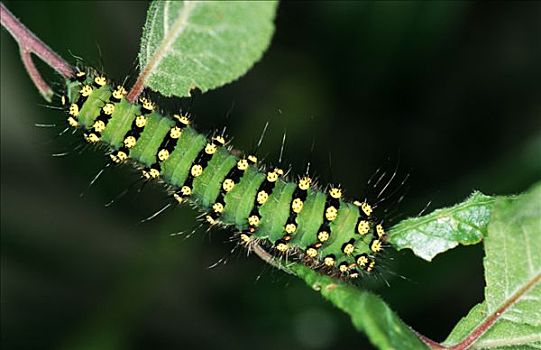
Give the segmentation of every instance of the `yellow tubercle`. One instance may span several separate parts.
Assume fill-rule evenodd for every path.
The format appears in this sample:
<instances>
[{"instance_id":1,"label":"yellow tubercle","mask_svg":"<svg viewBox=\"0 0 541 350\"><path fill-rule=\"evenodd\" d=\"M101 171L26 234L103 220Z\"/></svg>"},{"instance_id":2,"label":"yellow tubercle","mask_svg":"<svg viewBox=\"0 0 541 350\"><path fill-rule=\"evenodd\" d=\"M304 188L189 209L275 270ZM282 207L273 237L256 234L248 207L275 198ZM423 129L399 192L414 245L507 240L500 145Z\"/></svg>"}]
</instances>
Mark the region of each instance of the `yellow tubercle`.
<instances>
[{"instance_id":1,"label":"yellow tubercle","mask_svg":"<svg viewBox=\"0 0 541 350\"><path fill-rule=\"evenodd\" d=\"M358 266L363 267L363 268L368 264L369 260L367 256L366 255L362 255L358 257L356 261Z\"/></svg>"},{"instance_id":2,"label":"yellow tubercle","mask_svg":"<svg viewBox=\"0 0 541 350\"><path fill-rule=\"evenodd\" d=\"M322 242L324 242L328 240L329 238L329 233L326 231L320 231L317 236L319 241Z\"/></svg>"},{"instance_id":3,"label":"yellow tubercle","mask_svg":"<svg viewBox=\"0 0 541 350\"><path fill-rule=\"evenodd\" d=\"M74 118L71 116L67 118L68 124L72 127L78 127L79 125L78 121Z\"/></svg>"},{"instance_id":4,"label":"yellow tubercle","mask_svg":"<svg viewBox=\"0 0 541 350\"><path fill-rule=\"evenodd\" d=\"M277 168L272 171L269 171L267 174L267 181L270 182L275 182L277 181L279 176L284 172Z\"/></svg>"},{"instance_id":5,"label":"yellow tubercle","mask_svg":"<svg viewBox=\"0 0 541 350\"><path fill-rule=\"evenodd\" d=\"M260 191L257 195L257 201L259 205L262 205L266 203L268 199L269 196L267 192L263 190L264 191Z\"/></svg>"},{"instance_id":6,"label":"yellow tubercle","mask_svg":"<svg viewBox=\"0 0 541 350\"><path fill-rule=\"evenodd\" d=\"M367 234L370 230L370 224L368 221L364 220L359 220L359 222L357 226L357 230L359 234L363 235Z\"/></svg>"},{"instance_id":7,"label":"yellow tubercle","mask_svg":"<svg viewBox=\"0 0 541 350\"><path fill-rule=\"evenodd\" d=\"M327 267L331 267L334 266L336 261L335 260L333 257L328 256L324 258L324 265L329 266Z\"/></svg>"},{"instance_id":8,"label":"yellow tubercle","mask_svg":"<svg viewBox=\"0 0 541 350\"><path fill-rule=\"evenodd\" d=\"M107 115L112 115L115 110L115 105L111 103L107 103L100 109Z\"/></svg>"},{"instance_id":9,"label":"yellow tubercle","mask_svg":"<svg viewBox=\"0 0 541 350\"><path fill-rule=\"evenodd\" d=\"M137 141L135 137L133 136L129 136L125 138L123 142L125 147L129 149L134 147L135 146Z\"/></svg>"},{"instance_id":10,"label":"yellow tubercle","mask_svg":"<svg viewBox=\"0 0 541 350\"><path fill-rule=\"evenodd\" d=\"M226 142L224 137L222 136L216 136L212 138L212 142L213 141L217 143L221 146L224 146Z\"/></svg>"},{"instance_id":11,"label":"yellow tubercle","mask_svg":"<svg viewBox=\"0 0 541 350\"><path fill-rule=\"evenodd\" d=\"M102 86L106 85L107 81L105 77L103 76L96 76L94 80L94 81L97 85Z\"/></svg>"},{"instance_id":12,"label":"yellow tubercle","mask_svg":"<svg viewBox=\"0 0 541 350\"><path fill-rule=\"evenodd\" d=\"M118 85L115 90L112 92L112 96L116 99L122 99L127 93L126 89L122 86Z\"/></svg>"},{"instance_id":13,"label":"yellow tubercle","mask_svg":"<svg viewBox=\"0 0 541 350\"><path fill-rule=\"evenodd\" d=\"M249 234L242 233L240 236L240 238L241 242L245 244L249 244L253 239L252 236L248 235Z\"/></svg>"},{"instance_id":14,"label":"yellow tubercle","mask_svg":"<svg viewBox=\"0 0 541 350\"><path fill-rule=\"evenodd\" d=\"M290 224L286 224L285 229L284 227L286 233L291 234L293 234L297 229L297 225L293 223L288 223Z\"/></svg>"},{"instance_id":15,"label":"yellow tubercle","mask_svg":"<svg viewBox=\"0 0 541 350\"><path fill-rule=\"evenodd\" d=\"M375 260L371 260L367 267L366 266L366 271L369 272L373 271L373 270L375 266Z\"/></svg>"},{"instance_id":16,"label":"yellow tubercle","mask_svg":"<svg viewBox=\"0 0 541 350\"><path fill-rule=\"evenodd\" d=\"M142 171L143 175L146 179L154 179L159 177L160 176L160 172L158 169L152 168L151 169Z\"/></svg>"},{"instance_id":17,"label":"yellow tubercle","mask_svg":"<svg viewBox=\"0 0 541 350\"><path fill-rule=\"evenodd\" d=\"M333 206L331 206L327 208L325 212L325 218L329 221L334 221L337 217L338 210Z\"/></svg>"},{"instance_id":18,"label":"yellow tubercle","mask_svg":"<svg viewBox=\"0 0 541 350\"><path fill-rule=\"evenodd\" d=\"M192 193L192 189L188 186L182 186L181 190L181 194L184 196L190 196Z\"/></svg>"},{"instance_id":19,"label":"yellow tubercle","mask_svg":"<svg viewBox=\"0 0 541 350\"><path fill-rule=\"evenodd\" d=\"M342 196L342 191L341 189L336 187L333 187L329 189L329 194L332 198L336 199L340 199Z\"/></svg>"},{"instance_id":20,"label":"yellow tubercle","mask_svg":"<svg viewBox=\"0 0 541 350\"><path fill-rule=\"evenodd\" d=\"M215 203L214 205L213 203L213 208L214 212L218 213L222 213L224 211L224 207L222 203Z\"/></svg>"},{"instance_id":21,"label":"yellow tubercle","mask_svg":"<svg viewBox=\"0 0 541 350\"><path fill-rule=\"evenodd\" d=\"M382 243L379 239L375 239L371 242L370 247L371 251L375 253L380 252L382 249Z\"/></svg>"},{"instance_id":22,"label":"yellow tubercle","mask_svg":"<svg viewBox=\"0 0 541 350\"><path fill-rule=\"evenodd\" d=\"M351 255L354 251L355 248L353 244L351 243L347 243L343 248L343 250L344 254L349 255Z\"/></svg>"},{"instance_id":23,"label":"yellow tubercle","mask_svg":"<svg viewBox=\"0 0 541 350\"><path fill-rule=\"evenodd\" d=\"M176 193L174 193L173 196L175 200L179 203L183 203L184 201L184 197Z\"/></svg>"},{"instance_id":24,"label":"yellow tubercle","mask_svg":"<svg viewBox=\"0 0 541 350\"><path fill-rule=\"evenodd\" d=\"M247 160L245 159L240 159L237 163L237 167L238 169L243 171L247 169L249 165Z\"/></svg>"},{"instance_id":25,"label":"yellow tubercle","mask_svg":"<svg viewBox=\"0 0 541 350\"><path fill-rule=\"evenodd\" d=\"M283 253L284 252L286 252L289 248L288 244L280 242L280 243L277 244L276 247L277 250Z\"/></svg>"},{"instance_id":26,"label":"yellow tubercle","mask_svg":"<svg viewBox=\"0 0 541 350\"><path fill-rule=\"evenodd\" d=\"M217 225L218 223L218 221L214 219L211 215L206 215L206 220L209 225L214 226L212 225Z\"/></svg>"},{"instance_id":27,"label":"yellow tubercle","mask_svg":"<svg viewBox=\"0 0 541 350\"><path fill-rule=\"evenodd\" d=\"M125 152L121 151L120 150L117 154L118 159L121 161L125 161L128 157L128 156Z\"/></svg>"},{"instance_id":28,"label":"yellow tubercle","mask_svg":"<svg viewBox=\"0 0 541 350\"><path fill-rule=\"evenodd\" d=\"M147 117L143 116L144 115L140 115L136 117L135 122L135 123L138 128L142 128L146 126L147 122Z\"/></svg>"},{"instance_id":29,"label":"yellow tubercle","mask_svg":"<svg viewBox=\"0 0 541 350\"><path fill-rule=\"evenodd\" d=\"M259 226L260 220L259 216L255 215L251 215L248 219L248 222L250 226L254 226L255 227Z\"/></svg>"},{"instance_id":30,"label":"yellow tubercle","mask_svg":"<svg viewBox=\"0 0 541 350\"><path fill-rule=\"evenodd\" d=\"M251 163L255 165L256 163L257 165L258 160L256 156L254 155L249 155L247 158L247 160L251 162Z\"/></svg>"},{"instance_id":31,"label":"yellow tubercle","mask_svg":"<svg viewBox=\"0 0 541 350\"><path fill-rule=\"evenodd\" d=\"M173 116L174 120L175 119L182 123L182 124L186 126L190 125L191 121L190 120L187 116L175 114Z\"/></svg>"},{"instance_id":32,"label":"yellow tubercle","mask_svg":"<svg viewBox=\"0 0 541 350\"><path fill-rule=\"evenodd\" d=\"M149 99L145 97L141 97L139 100L143 108L149 111L153 111L155 107L154 103Z\"/></svg>"},{"instance_id":33,"label":"yellow tubercle","mask_svg":"<svg viewBox=\"0 0 541 350\"><path fill-rule=\"evenodd\" d=\"M215 153L217 149L217 146L212 143L207 143L207 145L205 147L205 153L211 155Z\"/></svg>"},{"instance_id":34,"label":"yellow tubercle","mask_svg":"<svg viewBox=\"0 0 541 350\"><path fill-rule=\"evenodd\" d=\"M191 171L190 171L192 176L195 177L199 177L203 172L203 167L201 165L197 164L196 164L191 167Z\"/></svg>"},{"instance_id":35,"label":"yellow tubercle","mask_svg":"<svg viewBox=\"0 0 541 350\"><path fill-rule=\"evenodd\" d=\"M104 122L100 120L98 120L93 124L93 128L96 132L101 133L104 131L106 126Z\"/></svg>"},{"instance_id":36,"label":"yellow tubercle","mask_svg":"<svg viewBox=\"0 0 541 350\"><path fill-rule=\"evenodd\" d=\"M318 254L317 250L315 248L311 247L306 250L306 255L310 257L311 258L315 258Z\"/></svg>"},{"instance_id":37,"label":"yellow tubercle","mask_svg":"<svg viewBox=\"0 0 541 350\"><path fill-rule=\"evenodd\" d=\"M69 108L69 115L74 116L72 117L77 117L79 114L79 108L77 104L73 103L72 103Z\"/></svg>"},{"instance_id":38,"label":"yellow tubercle","mask_svg":"<svg viewBox=\"0 0 541 350\"><path fill-rule=\"evenodd\" d=\"M85 135L85 140L90 143L97 143L99 141L99 137L94 133L90 133L90 134Z\"/></svg>"},{"instance_id":39,"label":"yellow tubercle","mask_svg":"<svg viewBox=\"0 0 541 350\"><path fill-rule=\"evenodd\" d=\"M93 91L93 87L90 85L85 85L81 88L80 92L81 96L86 97L90 96L91 95Z\"/></svg>"},{"instance_id":40,"label":"yellow tubercle","mask_svg":"<svg viewBox=\"0 0 541 350\"><path fill-rule=\"evenodd\" d=\"M383 226L381 224L377 224L379 225L376 225L376 233L380 239L381 238L384 236L385 236L385 232Z\"/></svg>"},{"instance_id":41,"label":"yellow tubercle","mask_svg":"<svg viewBox=\"0 0 541 350\"><path fill-rule=\"evenodd\" d=\"M231 179L225 179L222 185L222 187L225 192L229 192L230 191L234 188L235 184L233 180Z\"/></svg>"},{"instance_id":42,"label":"yellow tubercle","mask_svg":"<svg viewBox=\"0 0 541 350\"><path fill-rule=\"evenodd\" d=\"M174 126L176 127L171 128L170 132L170 136L172 139L176 139L180 138L181 134L182 134L182 130L178 127Z\"/></svg>"},{"instance_id":43,"label":"yellow tubercle","mask_svg":"<svg viewBox=\"0 0 541 350\"><path fill-rule=\"evenodd\" d=\"M299 198L295 198L292 202L291 207L292 211L297 214L301 212L303 208L304 204L302 200Z\"/></svg>"},{"instance_id":44,"label":"yellow tubercle","mask_svg":"<svg viewBox=\"0 0 541 350\"><path fill-rule=\"evenodd\" d=\"M158 153L158 157L159 161L164 161L168 159L170 155L169 151L166 149L161 149Z\"/></svg>"},{"instance_id":45,"label":"yellow tubercle","mask_svg":"<svg viewBox=\"0 0 541 350\"><path fill-rule=\"evenodd\" d=\"M309 189L311 185L312 181L310 177L304 176L306 177L303 177L299 180L298 185L300 189L305 191Z\"/></svg>"}]
</instances>

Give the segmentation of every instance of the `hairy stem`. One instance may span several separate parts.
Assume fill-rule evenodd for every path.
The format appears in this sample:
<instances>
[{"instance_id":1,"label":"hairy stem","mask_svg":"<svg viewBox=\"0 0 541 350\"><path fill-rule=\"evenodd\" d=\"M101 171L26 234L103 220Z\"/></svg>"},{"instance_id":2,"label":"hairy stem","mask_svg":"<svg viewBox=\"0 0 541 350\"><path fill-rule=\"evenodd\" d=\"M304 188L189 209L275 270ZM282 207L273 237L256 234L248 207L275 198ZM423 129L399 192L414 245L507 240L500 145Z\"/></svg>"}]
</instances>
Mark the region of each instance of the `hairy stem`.
<instances>
[{"instance_id":1,"label":"hairy stem","mask_svg":"<svg viewBox=\"0 0 541 350\"><path fill-rule=\"evenodd\" d=\"M40 93L49 103L54 92L44 80L35 66L32 60L31 54L35 54L44 62L65 78L71 78L75 73L74 68L45 44L33 33L25 26L7 9L3 3L0 3L0 14L1 24L11 35L16 41L19 47L22 61L28 73L34 84Z\"/></svg>"}]
</instances>

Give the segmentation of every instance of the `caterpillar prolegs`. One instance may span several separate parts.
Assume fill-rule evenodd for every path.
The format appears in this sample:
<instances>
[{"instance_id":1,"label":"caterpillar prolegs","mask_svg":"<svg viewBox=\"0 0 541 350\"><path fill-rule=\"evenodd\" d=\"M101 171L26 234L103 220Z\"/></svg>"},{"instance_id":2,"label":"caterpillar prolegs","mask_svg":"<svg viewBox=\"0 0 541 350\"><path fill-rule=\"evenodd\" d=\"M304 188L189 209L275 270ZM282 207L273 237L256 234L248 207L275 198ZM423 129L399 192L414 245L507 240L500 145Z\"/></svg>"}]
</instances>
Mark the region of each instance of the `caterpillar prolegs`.
<instances>
[{"instance_id":1,"label":"caterpillar prolegs","mask_svg":"<svg viewBox=\"0 0 541 350\"><path fill-rule=\"evenodd\" d=\"M386 236L382 223L377 217L371 204L364 201L345 201L340 186L330 186L324 191L318 188L307 174L293 180L279 167L266 167L259 163L255 155L236 155L222 135L205 136L195 130L187 116L175 114L171 116L162 115L149 98L141 97L137 103L130 103L125 98L126 90L109 82L106 77L92 69L79 70L74 78L66 82L66 92L60 100L68 115L67 120L71 127L82 129L86 143L106 145L111 163L118 164L129 162L142 169L142 176L148 180L159 180L167 187L175 201L182 203L189 202L205 213L205 219L209 224L231 227L237 234L241 244L248 245L258 240L274 255L292 257L321 272L338 278L353 279L373 271L376 266L376 257L383 248Z\"/></svg>"}]
</instances>

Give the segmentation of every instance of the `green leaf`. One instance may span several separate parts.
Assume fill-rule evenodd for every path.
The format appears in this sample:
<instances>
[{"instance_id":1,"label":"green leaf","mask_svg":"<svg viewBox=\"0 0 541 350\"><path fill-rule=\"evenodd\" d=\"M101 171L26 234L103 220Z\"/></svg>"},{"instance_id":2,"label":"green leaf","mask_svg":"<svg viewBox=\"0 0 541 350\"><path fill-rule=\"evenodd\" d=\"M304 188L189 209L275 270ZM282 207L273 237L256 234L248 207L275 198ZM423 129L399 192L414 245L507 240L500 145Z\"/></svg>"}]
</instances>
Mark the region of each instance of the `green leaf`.
<instances>
[{"instance_id":1,"label":"green leaf","mask_svg":"<svg viewBox=\"0 0 541 350\"><path fill-rule=\"evenodd\" d=\"M485 257L484 261L486 282L485 295L486 300L472 309L468 315L460 321L444 343L448 345L459 343L469 335L479 333L483 335L473 344L473 348L486 349L502 348L527 349L541 349L541 183L528 193L516 198L500 198L494 203L493 213L485 242Z\"/></svg>"},{"instance_id":2,"label":"green leaf","mask_svg":"<svg viewBox=\"0 0 541 350\"><path fill-rule=\"evenodd\" d=\"M273 22L277 5L276 1L245 2L244 1L154 1L148 11L139 54L139 63L142 68L143 84L167 96L175 95L180 97L189 96L192 89L198 88L204 92L230 82L245 74L254 63L259 60L269 44L274 30Z\"/></svg>"},{"instance_id":3,"label":"green leaf","mask_svg":"<svg viewBox=\"0 0 541 350\"><path fill-rule=\"evenodd\" d=\"M424 216L405 220L396 225L389 230L389 243L398 250L409 248L418 256L430 262L438 254L455 247L459 244L470 245L479 243L487 232L487 228L495 198L487 196L479 192L475 192L463 202L452 207L440 209Z\"/></svg>"},{"instance_id":4,"label":"green leaf","mask_svg":"<svg viewBox=\"0 0 541 350\"><path fill-rule=\"evenodd\" d=\"M472 346L473 349L495 349L499 348L528 349L537 349L541 348L541 328L524 324L520 324L502 319L497 322L476 342ZM450 346L460 343L464 339L487 318L488 313L486 307L486 302L477 305L471 310L469 314L460 321L443 344Z\"/></svg>"},{"instance_id":5,"label":"green leaf","mask_svg":"<svg viewBox=\"0 0 541 350\"><path fill-rule=\"evenodd\" d=\"M287 266L288 270L304 280L307 284L340 309L350 315L353 324L356 329L365 333L373 344L380 349L427 349L428 347L421 342L413 331L401 321L399 317L388 307L386 303L377 296L367 291L362 290L352 285L340 282L330 277L322 275L312 269L300 264L292 264Z\"/></svg>"}]
</instances>

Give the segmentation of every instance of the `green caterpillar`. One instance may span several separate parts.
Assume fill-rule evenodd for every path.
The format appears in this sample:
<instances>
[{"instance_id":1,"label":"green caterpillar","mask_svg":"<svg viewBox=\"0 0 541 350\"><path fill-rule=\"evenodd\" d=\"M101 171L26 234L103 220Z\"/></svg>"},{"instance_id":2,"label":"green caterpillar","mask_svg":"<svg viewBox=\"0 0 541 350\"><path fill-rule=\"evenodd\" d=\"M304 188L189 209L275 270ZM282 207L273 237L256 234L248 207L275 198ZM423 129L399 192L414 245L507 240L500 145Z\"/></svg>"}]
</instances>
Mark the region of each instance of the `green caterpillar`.
<instances>
[{"instance_id":1,"label":"green caterpillar","mask_svg":"<svg viewBox=\"0 0 541 350\"><path fill-rule=\"evenodd\" d=\"M162 181L178 203L190 202L205 213L206 221L211 225L220 225L234 228L242 245L262 244L273 256L292 257L321 272L338 278L353 279L373 271L376 266L376 256L382 251L386 238L386 234L371 205L363 201L344 201L340 186L330 186L325 192L316 188L309 176L300 176L295 183L285 178L283 170L274 166L265 170L254 155L238 156L232 153L223 136L215 135L209 138L196 131L190 124L189 117L180 115L166 116L159 113L154 103L146 97L141 97L137 103L130 103L125 99L126 91L124 87L111 84L106 77L92 69L78 70L74 78L66 81L66 91L60 101L68 116L67 121L71 127L82 129L87 142L93 144L101 143L108 148L111 161L117 164L129 162L140 168L145 179Z\"/></svg>"}]
</instances>

